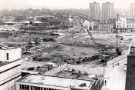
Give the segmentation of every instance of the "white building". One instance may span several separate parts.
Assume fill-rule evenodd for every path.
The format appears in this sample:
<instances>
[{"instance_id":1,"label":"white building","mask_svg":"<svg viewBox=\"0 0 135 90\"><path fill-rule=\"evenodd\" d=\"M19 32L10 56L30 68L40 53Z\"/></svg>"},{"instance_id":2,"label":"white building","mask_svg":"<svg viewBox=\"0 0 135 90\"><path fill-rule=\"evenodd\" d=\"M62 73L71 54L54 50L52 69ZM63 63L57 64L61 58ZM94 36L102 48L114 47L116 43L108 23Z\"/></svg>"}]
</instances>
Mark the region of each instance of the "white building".
<instances>
[{"instance_id":1,"label":"white building","mask_svg":"<svg viewBox=\"0 0 135 90\"><path fill-rule=\"evenodd\" d=\"M102 20L106 20L110 19L114 17L114 7L113 3L107 2L106 2L102 4Z\"/></svg>"},{"instance_id":2,"label":"white building","mask_svg":"<svg viewBox=\"0 0 135 90\"><path fill-rule=\"evenodd\" d=\"M130 16L131 18L135 18L135 3L131 3L130 6Z\"/></svg>"},{"instance_id":3,"label":"white building","mask_svg":"<svg viewBox=\"0 0 135 90\"><path fill-rule=\"evenodd\" d=\"M116 28L127 28L127 21L126 17L122 17L118 16L116 22Z\"/></svg>"},{"instance_id":4,"label":"white building","mask_svg":"<svg viewBox=\"0 0 135 90\"><path fill-rule=\"evenodd\" d=\"M101 9L100 8L100 4L96 2L92 2L94 3L90 3L89 7L90 9L90 16L92 20L99 20L100 18Z\"/></svg>"},{"instance_id":5,"label":"white building","mask_svg":"<svg viewBox=\"0 0 135 90\"><path fill-rule=\"evenodd\" d=\"M0 61L8 61L9 62L14 61L21 58L21 54L23 54L21 52L21 48L5 48L7 47L0 49Z\"/></svg>"},{"instance_id":6,"label":"white building","mask_svg":"<svg viewBox=\"0 0 135 90\"><path fill-rule=\"evenodd\" d=\"M19 48L8 48L4 47L6 48L1 48L0 51L0 90L15 90L15 83L17 80L21 78L21 74L20 70L21 64L21 57L22 59L21 53L21 49Z\"/></svg>"},{"instance_id":7,"label":"white building","mask_svg":"<svg viewBox=\"0 0 135 90\"><path fill-rule=\"evenodd\" d=\"M94 81L81 80L77 79L70 79L58 77L53 76L49 76L35 75L30 75L24 78L19 80L16 84L16 90L90 90L92 86L94 83Z\"/></svg>"}]
</instances>

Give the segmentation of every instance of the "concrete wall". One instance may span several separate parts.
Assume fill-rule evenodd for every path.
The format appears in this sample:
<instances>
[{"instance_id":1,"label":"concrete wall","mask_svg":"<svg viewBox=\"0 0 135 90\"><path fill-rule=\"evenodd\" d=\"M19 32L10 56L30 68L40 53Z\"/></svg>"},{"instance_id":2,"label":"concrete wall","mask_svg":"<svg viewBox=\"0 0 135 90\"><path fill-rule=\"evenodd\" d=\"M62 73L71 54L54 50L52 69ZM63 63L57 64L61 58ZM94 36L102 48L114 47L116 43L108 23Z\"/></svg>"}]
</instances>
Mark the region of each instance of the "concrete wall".
<instances>
[{"instance_id":1,"label":"concrete wall","mask_svg":"<svg viewBox=\"0 0 135 90\"><path fill-rule=\"evenodd\" d=\"M23 59L19 59L21 60L18 60L14 62L1 66L0 67L0 72L2 72L6 70L15 66L21 64L21 63Z\"/></svg>"},{"instance_id":2,"label":"concrete wall","mask_svg":"<svg viewBox=\"0 0 135 90\"><path fill-rule=\"evenodd\" d=\"M15 84L17 80L21 78L21 69L20 71L21 66L20 63L21 65L21 60L17 60L17 61L6 64L7 65L0 66L0 90L15 90Z\"/></svg>"},{"instance_id":3,"label":"concrete wall","mask_svg":"<svg viewBox=\"0 0 135 90\"><path fill-rule=\"evenodd\" d=\"M1 49L0 52L0 61L9 61L13 61L21 58L22 56L22 52L21 48L17 48L13 49ZM8 60L7 59L7 52L8 54Z\"/></svg>"},{"instance_id":4,"label":"concrete wall","mask_svg":"<svg viewBox=\"0 0 135 90\"><path fill-rule=\"evenodd\" d=\"M20 70L20 66L18 66L14 68L9 70L2 73L0 73L0 77L3 77L1 78L0 79L0 84L1 84L7 81L16 76L21 74Z\"/></svg>"},{"instance_id":5,"label":"concrete wall","mask_svg":"<svg viewBox=\"0 0 135 90\"><path fill-rule=\"evenodd\" d=\"M18 80L22 77L18 77L10 81L5 84L4 83L1 87L0 85L0 90L16 90L16 86L15 85L17 80Z\"/></svg>"}]
</instances>

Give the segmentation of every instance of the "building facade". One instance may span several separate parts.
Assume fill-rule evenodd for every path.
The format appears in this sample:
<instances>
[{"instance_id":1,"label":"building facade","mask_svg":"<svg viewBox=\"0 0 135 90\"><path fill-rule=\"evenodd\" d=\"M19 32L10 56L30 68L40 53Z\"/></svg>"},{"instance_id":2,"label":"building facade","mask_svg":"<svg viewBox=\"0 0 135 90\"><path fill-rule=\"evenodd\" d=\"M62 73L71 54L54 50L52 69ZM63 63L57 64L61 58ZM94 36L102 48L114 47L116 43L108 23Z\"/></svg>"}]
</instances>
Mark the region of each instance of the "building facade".
<instances>
[{"instance_id":1,"label":"building facade","mask_svg":"<svg viewBox=\"0 0 135 90\"><path fill-rule=\"evenodd\" d=\"M118 16L117 16L116 24L116 28L127 28L127 18L125 17L120 16L122 17Z\"/></svg>"},{"instance_id":2,"label":"building facade","mask_svg":"<svg viewBox=\"0 0 135 90\"><path fill-rule=\"evenodd\" d=\"M21 78L21 74L20 70L21 66L21 59L22 61L21 57L22 59L21 54L21 49L19 48L2 48L4 49L0 49L0 78L1 76L0 81L0 90L15 90L15 84L17 80Z\"/></svg>"},{"instance_id":3,"label":"building facade","mask_svg":"<svg viewBox=\"0 0 135 90\"><path fill-rule=\"evenodd\" d=\"M106 2L102 4L102 20L106 20L111 19L114 17L114 4L109 2Z\"/></svg>"},{"instance_id":4,"label":"building facade","mask_svg":"<svg viewBox=\"0 0 135 90\"><path fill-rule=\"evenodd\" d=\"M108 24L104 23L100 23L98 27L98 31L101 32L113 32L113 24L109 23Z\"/></svg>"},{"instance_id":5,"label":"building facade","mask_svg":"<svg viewBox=\"0 0 135 90\"><path fill-rule=\"evenodd\" d=\"M133 19L127 19L127 28L130 28L132 32L133 31L134 33L135 29L135 20Z\"/></svg>"},{"instance_id":6,"label":"building facade","mask_svg":"<svg viewBox=\"0 0 135 90\"><path fill-rule=\"evenodd\" d=\"M96 2L90 3L90 7L89 5L90 11L90 16L92 20L99 20L100 19L100 15L101 11L100 4Z\"/></svg>"}]
</instances>

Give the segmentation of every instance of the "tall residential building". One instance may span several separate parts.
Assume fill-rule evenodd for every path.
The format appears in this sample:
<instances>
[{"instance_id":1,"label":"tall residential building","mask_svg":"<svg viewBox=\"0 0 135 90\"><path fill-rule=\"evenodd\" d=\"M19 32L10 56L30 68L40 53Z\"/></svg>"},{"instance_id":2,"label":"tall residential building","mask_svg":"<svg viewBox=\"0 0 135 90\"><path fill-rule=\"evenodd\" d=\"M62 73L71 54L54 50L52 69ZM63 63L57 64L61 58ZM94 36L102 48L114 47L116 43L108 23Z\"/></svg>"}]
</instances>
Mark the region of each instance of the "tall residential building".
<instances>
[{"instance_id":1,"label":"tall residential building","mask_svg":"<svg viewBox=\"0 0 135 90\"><path fill-rule=\"evenodd\" d=\"M131 3L133 4L130 4L130 16L131 18L135 18L135 3Z\"/></svg>"},{"instance_id":2,"label":"tall residential building","mask_svg":"<svg viewBox=\"0 0 135 90\"><path fill-rule=\"evenodd\" d=\"M20 70L22 57L21 51L22 52L21 48L7 48L9 47L2 48L1 46L0 51L0 90L15 90L15 84L17 80L21 78L21 74Z\"/></svg>"},{"instance_id":3,"label":"tall residential building","mask_svg":"<svg viewBox=\"0 0 135 90\"><path fill-rule=\"evenodd\" d=\"M102 20L106 20L110 19L114 17L114 4L109 2L106 2L102 4Z\"/></svg>"},{"instance_id":4,"label":"tall residential building","mask_svg":"<svg viewBox=\"0 0 135 90\"><path fill-rule=\"evenodd\" d=\"M90 11L90 16L92 20L99 20L100 18L101 9L100 8L100 4L96 2L90 3L90 7L89 5Z\"/></svg>"}]
</instances>

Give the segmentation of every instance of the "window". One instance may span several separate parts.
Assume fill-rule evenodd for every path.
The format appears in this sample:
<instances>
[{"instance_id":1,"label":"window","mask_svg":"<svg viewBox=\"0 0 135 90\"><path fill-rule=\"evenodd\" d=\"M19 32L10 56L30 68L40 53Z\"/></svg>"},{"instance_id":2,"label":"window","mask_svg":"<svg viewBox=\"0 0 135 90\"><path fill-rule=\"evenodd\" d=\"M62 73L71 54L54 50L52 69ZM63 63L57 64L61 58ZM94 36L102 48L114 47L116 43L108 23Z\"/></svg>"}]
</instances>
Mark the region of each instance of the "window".
<instances>
[{"instance_id":1,"label":"window","mask_svg":"<svg viewBox=\"0 0 135 90\"><path fill-rule=\"evenodd\" d=\"M6 53L6 59L9 60L9 53Z\"/></svg>"},{"instance_id":2,"label":"window","mask_svg":"<svg viewBox=\"0 0 135 90\"><path fill-rule=\"evenodd\" d=\"M20 90L29 90L29 86L27 85L20 85Z\"/></svg>"}]
</instances>

